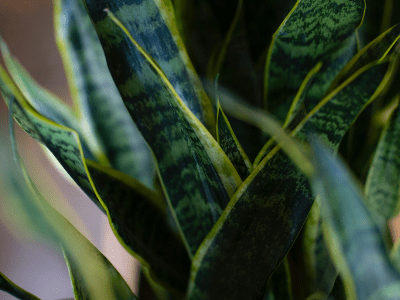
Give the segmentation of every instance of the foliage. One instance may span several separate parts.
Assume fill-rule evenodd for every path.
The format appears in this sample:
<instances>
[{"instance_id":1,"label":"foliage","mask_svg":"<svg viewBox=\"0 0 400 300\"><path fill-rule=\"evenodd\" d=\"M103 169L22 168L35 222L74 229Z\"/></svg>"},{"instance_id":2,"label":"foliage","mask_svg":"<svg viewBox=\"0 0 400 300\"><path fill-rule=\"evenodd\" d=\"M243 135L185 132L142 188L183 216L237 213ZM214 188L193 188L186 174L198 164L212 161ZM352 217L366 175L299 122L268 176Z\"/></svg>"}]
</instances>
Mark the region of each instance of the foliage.
<instances>
[{"instance_id":1,"label":"foliage","mask_svg":"<svg viewBox=\"0 0 400 300\"><path fill-rule=\"evenodd\" d=\"M400 248L398 242L393 245L387 223L399 213L400 163L400 111L398 107L399 89L393 81L398 79L400 24L394 26L397 5L394 1L358 0L215 1L201 0L54 0L55 33L74 103L72 109L36 83L11 54L2 39L0 45L6 68L0 66L0 91L9 108L12 130L12 117L31 136L50 150L70 177L107 216L114 233L123 247L141 263L142 275L159 299L255 299L400 299ZM144 299L142 290L136 297L109 261L60 214L49 205L31 181L18 155L14 132L10 130L17 164L4 177L14 181L15 197L26 211L35 212L35 218L24 216L43 234L62 248L76 299ZM10 281L0 272L0 288L21 299L38 299ZM338 152L345 157L346 163L336 157Z\"/></svg>"}]
</instances>

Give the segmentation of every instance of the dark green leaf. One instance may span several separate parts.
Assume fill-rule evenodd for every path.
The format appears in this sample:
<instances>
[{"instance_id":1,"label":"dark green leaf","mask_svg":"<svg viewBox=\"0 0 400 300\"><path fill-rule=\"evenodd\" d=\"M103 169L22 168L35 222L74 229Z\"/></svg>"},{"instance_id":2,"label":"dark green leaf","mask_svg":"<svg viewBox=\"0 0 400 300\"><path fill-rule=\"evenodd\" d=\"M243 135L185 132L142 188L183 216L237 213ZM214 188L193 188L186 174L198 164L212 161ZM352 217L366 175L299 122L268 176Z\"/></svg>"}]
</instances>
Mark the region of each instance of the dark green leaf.
<instances>
[{"instance_id":1,"label":"dark green leaf","mask_svg":"<svg viewBox=\"0 0 400 300\"><path fill-rule=\"evenodd\" d=\"M2 273L0 271L0 290L4 291L14 296L19 299L24 300L39 300L39 298L31 294L18 286L9 279Z\"/></svg>"},{"instance_id":2,"label":"dark green leaf","mask_svg":"<svg viewBox=\"0 0 400 300\"><path fill-rule=\"evenodd\" d=\"M332 157L333 155L318 141L312 139L313 154L316 173L312 180L313 191L320 195L321 205L321 210L326 226L326 236L328 237L331 254L344 282L346 293L348 299L398 299L400 292L400 276L391 265L379 230L364 203L363 197L358 185L342 162Z\"/></svg>"},{"instance_id":3,"label":"dark green leaf","mask_svg":"<svg viewBox=\"0 0 400 300\"><path fill-rule=\"evenodd\" d=\"M306 178L278 147L275 147L261 162L234 196L220 218L195 255L191 272L191 279L189 290L190 300L207 298L230 299L258 299L269 277L289 250L305 221L314 200L309 184ZM329 142L332 149L337 149L341 139L361 110L376 97L386 84L395 63L386 61L379 64L375 63L366 66L328 97L323 100L297 127L292 134L304 142L310 132L315 132Z\"/></svg>"},{"instance_id":4,"label":"dark green leaf","mask_svg":"<svg viewBox=\"0 0 400 300\"><path fill-rule=\"evenodd\" d=\"M269 299L284 300L289 300L293 299L291 287L291 278L290 269L287 257L285 257L281 263L272 275L268 283L268 287L266 295L264 297L265 300Z\"/></svg>"},{"instance_id":5,"label":"dark green leaf","mask_svg":"<svg viewBox=\"0 0 400 300\"><path fill-rule=\"evenodd\" d=\"M323 81L319 81L321 86L315 85L313 93L319 92L320 97L316 97L318 103L324 93L321 89L328 88L327 83L333 80L339 71L355 52L355 30L361 23L365 7L364 0L337 0L333 1L329 0L298 0L295 6L274 35L267 59L265 74L264 99L268 109L282 120L286 117L288 108L307 73L321 60L325 62L321 71L324 75Z\"/></svg>"},{"instance_id":6,"label":"dark green leaf","mask_svg":"<svg viewBox=\"0 0 400 300\"><path fill-rule=\"evenodd\" d=\"M98 136L108 160L114 168L138 180L150 188L154 188L154 183L156 168L153 156L145 141L130 116L124 105L121 97L109 72L104 54L101 45L82 0L57 0L55 4L55 21L57 42L65 65L73 97L79 113L85 121L85 126L93 127L94 134L89 135L91 140Z\"/></svg>"},{"instance_id":7,"label":"dark green leaf","mask_svg":"<svg viewBox=\"0 0 400 300\"><path fill-rule=\"evenodd\" d=\"M241 183L241 179L226 155L211 135L187 107L157 64L136 41L125 27L112 14L109 19L103 9L107 1L97 1L87 0L86 3L100 37L112 75L131 115L155 155L162 180L170 204L191 257L219 217L231 197ZM149 18L161 18L159 7L152 1L144 1L139 4L127 4L123 0L107 4L125 20L132 30L133 22L144 22L142 31L131 30L142 43L145 39L140 35L146 33L146 39L159 39L170 34L162 19L158 24L162 27L147 28ZM175 48L174 44L164 46L166 57L172 54L166 47ZM141 14L132 20L137 12ZM152 51L157 48L150 47Z\"/></svg>"}]
</instances>

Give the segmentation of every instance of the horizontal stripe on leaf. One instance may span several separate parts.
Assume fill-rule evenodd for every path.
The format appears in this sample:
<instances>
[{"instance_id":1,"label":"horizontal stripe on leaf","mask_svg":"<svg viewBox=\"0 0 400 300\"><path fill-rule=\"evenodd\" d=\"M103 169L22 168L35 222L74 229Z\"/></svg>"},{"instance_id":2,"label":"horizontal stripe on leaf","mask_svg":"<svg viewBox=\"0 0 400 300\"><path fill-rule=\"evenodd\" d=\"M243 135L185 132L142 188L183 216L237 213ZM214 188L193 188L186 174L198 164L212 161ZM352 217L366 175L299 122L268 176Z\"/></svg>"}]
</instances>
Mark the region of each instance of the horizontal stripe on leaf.
<instances>
[{"instance_id":1,"label":"horizontal stripe on leaf","mask_svg":"<svg viewBox=\"0 0 400 300\"><path fill-rule=\"evenodd\" d=\"M269 277L289 250L305 221L314 200L309 183L306 178L277 146L261 162L245 181L230 202L220 218L195 255L191 272L191 281L189 287L189 299L215 298L222 299L258 299L262 289L266 284ZM312 131L327 140L332 148L337 149L341 139L361 110L380 93L386 84L395 63L391 62L375 63L364 68L328 97L323 100L297 127L292 134L304 142Z\"/></svg>"},{"instance_id":2,"label":"horizontal stripe on leaf","mask_svg":"<svg viewBox=\"0 0 400 300\"><path fill-rule=\"evenodd\" d=\"M153 188L156 170L155 161L151 152L125 107L121 97L108 69L107 64L102 47L82 0L58 0L55 4L55 21L57 42L61 53L69 81L73 97L79 113L87 125L92 127L96 134L90 138L98 138L110 164L116 169L140 181L148 187Z\"/></svg>"},{"instance_id":3,"label":"horizontal stripe on leaf","mask_svg":"<svg viewBox=\"0 0 400 300\"><path fill-rule=\"evenodd\" d=\"M365 7L364 0L353 1L349 0L342 1L320 0L316 1L306 0L298 0L295 6L274 35L268 54L265 73L264 100L268 109L272 112L276 112L279 119L284 120L290 104L307 73L318 61L323 60L330 66L324 73L327 80L333 80L339 70L335 66L340 62L344 67L342 60L349 60L347 52L355 54L354 50L355 42L348 42L355 37L355 30L361 23ZM340 55L336 53L338 49L345 55ZM325 86L326 82L320 82L321 88ZM323 97L323 92L319 91L320 96Z\"/></svg>"},{"instance_id":4,"label":"horizontal stripe on leaf","mask_svg":"<svg viewBox=\"0 0 400 300\"><path fill-rule=\"evenodd\" d=\"M154 59L164 72L176 91L183 101L198 119L208 128L211 133L215 133L215 120L210 101L207 96L195 71L189 59L176 27L175 21L170 0L165 1L155 0L119 0L115 1L107 0L85 0L87 8L107 55L110 46L115 51L118 47L123 52L125 36L122 31L115 31L115 27L104 12L105 7L111 10L125 26L133 37ZM108 59L108 64L122 73L125 67L124 63L119 64L111 63ZM121 74L121 77L129 78L128 77Z\"/></svg>"},{"instance_id":5,"label":"horizontal stripe on leaf","mask_svg":"<svg viewBox=\"0 0 400 300\"><path fill-rule=\"evenodd\" d=\"M10 294L21 300L39 300L39 298L21 288L4 275L4 274L0 272L0 290L1 290Z\"/></svg>"},{"instance_id":6,"label":"horizontal stripe on leaf","mask_svg":"<svg viewBox=\"0 0 400 300\"><path fill-rule=\"evenodd\" d=\"M201 242L219 217L231 197L241 183L240 178L229 159L206 129L191 112L179 97L173 87L157 64L132 37L127 30L114 16L110 14L107 32L114 33L106 38L100 34L110 70L117 85L126 106L132 117L155 155L164 187L174 214L179 224L181 233L186 242L190 255L194 254ZM118 45L112 42L111 37L119 39ZM92 7L87 0L88 8Z\"/></svg>"},{"instance_id":7,"label":"horizontal stripe on leaf","mask_svg":"<svg viewBox=\"0 0 400 300\"><path fill-rule=\"evenodd\" d=\"M149 270L151 275L174 288L181 291L185 291L189 274L190 266L190 261L184 245L168 225L165 214L159 209L154 202L157 197L161 197L134 180L117 171L105 167L101 167L96 163L86 160L91 176L108 211L112 225L120 241L130 253L141 261Z\"/></svg>"},{"instance_id":8,"label":"horizontal stripe on leaf","mask_svg":"<svg viewBox=\"0 0 400 300\"><path fill-rule=\"evenodd\" d=\"M400 277L391 264L385 248L384 242L378 228L365 205L362 194L357 184L343 163L337 159L319 142L313 140L312 143L316 173L312 180L313 189L315 193L321 195L321 209L326 225L325 231L328 238L331 254L342 276L348 299L394 299L400 295Z\"/></svg>"},{"instance_id":9,"label":"horizontal stripe on leaf","mask_svg":"<svg viewBox=\"0 0 400 300\"><path fill-rule=\"evenodd\" d=\"M36 109L43 116L61 125L65 126L74 130L78 133L81 140L82 147L85 157L91 159L95 159L92 153L92 143L86 136L82 127L72 110L58 98L42 87L34 80L17 60L12 57L5 42L0 38L0 47L5 64L19 90L24 96L28 103Z\"/></svg>"}]
</instances>

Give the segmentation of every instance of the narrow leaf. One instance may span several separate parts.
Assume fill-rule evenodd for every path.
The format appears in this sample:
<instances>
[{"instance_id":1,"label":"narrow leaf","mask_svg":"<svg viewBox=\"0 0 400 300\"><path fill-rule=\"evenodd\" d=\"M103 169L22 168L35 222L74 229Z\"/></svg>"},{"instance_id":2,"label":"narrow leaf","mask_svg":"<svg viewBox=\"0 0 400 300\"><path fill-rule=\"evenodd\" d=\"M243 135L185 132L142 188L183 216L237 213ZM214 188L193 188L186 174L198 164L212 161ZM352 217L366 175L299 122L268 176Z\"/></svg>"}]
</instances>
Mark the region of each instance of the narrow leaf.
<instances>
[{"instance_id":1,"label":"narrow leaf","mask_svg":"<svg viewBox=\"0 0 400 300\"><path fill-rule=\"evenodd\" d=\"M55 22L57 43L61 53L77 109L85 123L90 123L104 148L107 159L114 168L138 180L150 188L154 188L154 183L156 168L153 156L145 141L130 116L124 105L121 97L109 72L102 47L82 0L56 0L55 5ZM91 139L95 138L92 133Z\"/></svg>"},{"instance_id":2,"label":"narrow leaf","mask_svg":"<svg viewBox=\"0 0 400 300\"><path fill-rule=\"evenodd\" d=\"M192 256L221 213L241 182L240 178L229 159L212 136L193 114L183 102L159 66L135 40L117 18L109 11L110 18L106 18L108 35L102 34L100 36L113 77L132 117L151 148L156 158L163 185L167 194L168 200L178 224L181 235L185 241L190 255ZM95 15L96 20L101 16L99 11L100 7L98 3L87 1L89 11ZM113 64L118 57L118 65ZM115 44L116 36L120 42ZM96 28L102 21L96 22Z\"/></svg>"},{"instance_id":3,"label":"narrow leaf","mask_svg":"<svg viewBox=\"0 0 400 300\"><path fill-rule=\"evenodd\" d=\"M333 158L331 153L320 143L313 139L312 143L316 173L312 180L312 184L314 192L321 195L321 208L326 225L324 229L330 241L329 245L332 257L343 278L348 299L392 299L400 295L400 276L391 265L381 235L368 210L365 206L362 194L358 186L343 163L337 159Z\"/></svg>"},{"instance_id":4,"label":"narrow leaf","mask_svg":"<svg viewBox=\"0 0 400 300\"><path fill-rule=\"evenodd\" d=\"M306 219L314 200L308 180L277 146L261 162L250 175L232 198L222 215L202 244L194 257L189 287L189 299L217 298L222 299L259 299L269 277L289 250ZM337 149L341 139L361 110L381 92L391 74L395 60L371 64L362 69L322 102L297 126L292 135L304 142L310 132L315 132L329 142L332 149ZM255 112L249 114L244 110L240 111L247 119L252 120Z\"/></svg>"},{"instance_id":5,"label":"narrow leaf","mask_svg":"<svg viewBox=\"0 0 400 300\"><path fill-rule=\"evenodd\" d=\"M211 104L189 59L175 23L172 5L170 0L119 0L115 1L107 0L96 1L90 0L84 0L106 54L110 70L124 70L126 66L124 61L120 58L124 55L122 49L129 46L122 41L127 40L123 32L117 29L111 20L104 12L105 7L113 12L124 25L132 36L157 63L163 71L181 99L194 115L208 128L211 133L215 133L215 120ZM120 74L120 78L129 79L131 75L128 70ZM108 51L122 51L119 55L110 57ZM122 83L117 79L117 85Z\"/></svg>"},{"instance_id":6,"label":"narrow leaf","mask_svg":"<svg viewBox=\"0 0 400 300\"><path fill-rule=\"evenodd\" d=\"M349 0L341 1L320 0L316 1L306 0L299 0L274 35L267 59L265 73L264 100L269 110L276 113L279 119L283 120L286 116L287 110L303 80L312 67L316 65L318 61L325 60L324 70L324 80L333 80L340 69L332 68L339 63L342 67L347 63L343 59L349 60L351 53L355 53L355 30L361 23L364 14L365 4L363 0ZM337 51L349 54L340 55Z\"/></svg>"},{"instance_id":7,"label":"narrow leaf","mask_svg":"<svg viewBox=\"0 0 400 300\"><path fill-rule=\"evenodd\" d=\"M1 290L10 294L21 300L39 300L39 298L28 292L23 289L14 283L2 273L0 271L0 290Z\"/></svg>"}]
</instances>

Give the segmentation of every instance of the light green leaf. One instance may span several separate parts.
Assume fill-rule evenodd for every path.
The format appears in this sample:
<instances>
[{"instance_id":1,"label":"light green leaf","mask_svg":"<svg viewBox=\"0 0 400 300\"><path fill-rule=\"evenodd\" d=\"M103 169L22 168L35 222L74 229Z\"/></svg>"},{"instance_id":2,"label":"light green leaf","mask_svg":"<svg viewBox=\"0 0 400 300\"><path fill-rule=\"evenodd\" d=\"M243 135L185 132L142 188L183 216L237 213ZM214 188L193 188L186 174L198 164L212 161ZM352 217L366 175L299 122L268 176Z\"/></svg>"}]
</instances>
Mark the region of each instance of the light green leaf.
<instances>
[{"instance_id":1,"label":"light green leaf","mask_svg":"<svg viewBox=\"0 0 400 300\"><path fill-rule=\"evenodd\" d=\"M189 288L189 299L217 298L222 299L258 299L269 277L289 250L306 219L314 199L307 179L277 146L265 157L245 181L233 197L218 221L199 248L193 260ZM329 142L331 147L336 150L341 139L361 110L380 93L386 85L395 64L394 56L380 63L374 62L360 70L320 103L297 127L291 134L302 141L306 140L309 133L314 132ZM250 121L255 119L256 111L249 113L241 108L240 113Z\"/></svg>"},{"instance_id":2,"label":"light green leaf","mask_svg":"<svg viewBox=\"0 0 400 300\"><path fill-rule=\"evenodd\" d=\"M267 108L271 111L281 120L285 119L288 108L307 73L321 60L325 62L321 71L325 74L320 76L324 81L319 82L322 86L317 89L328 88L327 82L332 81L340 70L355 53L355 30L361 24L365 7L364 0L333 0L299 0L274 35L269 51L266 63L264 89L264 100ZM321 96L316 98L318 103L325 91L316 91L312 93L317 93Z\"/></svg>"},{"instance_id":3,"label":"light green leaf","mask_svg":"<svg viewBox=\"0 0 400 300\"><path fill-rule=\"evenodd\" d=\"M26 184L19 187L30 191L29 197L24 197L19 199L23 204L25 210L29 210L35 225L41 230L41 233L46 235L54 242L59 243L63 250L64 255L68 256L67 262L69 269L76 300L87 299L100 299L105 296L109 299L122 300L132 300L137 299L121 276L103 254L95 247L66 219L45 200L32 181L25 168L24 164L19 156L13 128L13 122L12 120L14 107L22 112L22 108L18 102L14 102L14 98L11 98L9 102L10 107L9 118L9 125L13 151L15 159L21 172Z\"/></svg>"},{"instance_id":4,"label":"light green leaf","mask_svg":"<svg viewBox=\"0 0 400 300\"><path fill-rule=\"evenodd\" d=\"M104 54L101 45L82 0L56 0L55 5L55 22L57 43L61 53L69 81L76 108L86 127L93 127L94 134L90 134L90 139L98 138L108 160L114 168L138 180L150 188L154 188L154 183L156 168L153 156L145 141L134 123L124 105L121 97L109 72Z\"/></svg>"},{"instance_id":5,"label":"light green leaf","mask_svg":"<svg viewBox=\"0 0 400 300\"><path fill-rule=\"evenodd\" d=\"M398 157L398 153L400 149L400 115L398 107L392 114L390 119L386 125L383 131L376 150L368 175L365 188L365 195L366 205L373 214L381 228L388 230L387 224L389 220L397 215L400 211L399 191L400 187L400 161Z\"/></svg>"},{"instance_id":6,"label":"light green leaf","mask_svg":"<svg viewBox=\"0 0 400 300\"><path fill-rule=\"evenodd\" d=\"M316 173L311 182L315 193L321 195L321 210L324 220L324 232L329 241L328 245L332 256L344 282L346 293L348 299L396 299L400 294L400 276L391 265L379 230L364 203L363 197L358 185L342 162L332 157L331 153L318 140L312 140L314 162Z\"/></svg>"},{"instance_id":7,"label":"light green leaf","mask_svg":"<svg viewBox=\"0 0 400 300\"><path fill-rule=\"evenodd\" d=\"M157 64L135 40L115 16L109 12L110 18L106 17L100 2L86 1L91 16L95 21L96 26L107 23L107 35L103 32L100 36L112 74L127 107L132 117L151 148L156 158L163 185L183 239L191 256L192 256L221 213L241 182L240 178L229 159L212 136L187 107ZM114 64L117 57L118 65Z\"/></svg>"},{"instance_id":8,"label":"light green leaf","mask_svg":"<svg viewBox=\"0 0 400 300\"><path fill-rule=\"evenodd\" d=\"M126 66L119 58L123 53L112 58L107 55L111 48L115 51L119 47L119 51L128 45L123 43L126 38L125 34L115 26L110 18L102 11L107 7L120 20L138 43L157 63L163 71L178 95L191 111L214 136L215 130L215 120L211 104L189 59L177 29L172 5L170 0L147 0L143 1L119 0L115 1L105 0L97 1L85 0L88 10L106 54L110 71L117 70L123 70ZM125 80L131 77L129 70L118 75ZM117 80L117 85L122 84Z\"/></svg>"},{"instance_id":9,"label":"light green leaf","mask_svg":"<svg viewBox=\"0 0 400 300\"><path fill-rule=\"evenodd\" d=\"M19 299L24 300L39 300L39 298L28 292L23 289L14 283L2 273L0 271L0 290L4 291L14 296Z\"/></svg>"},{"instance_id":10,"label":"light green leaf","mask_svg":"<svg viewBox=\"0 0 400 300\"><path fill-rule=\"evenodd\" d=\"M221 147L224 152L225 152L240 176L242 180L245 180L250 174L253 168L251 163L235 135L226 116L225 115L218 101L217 110L217 140Z\"/></svg>"}]
</instances>

